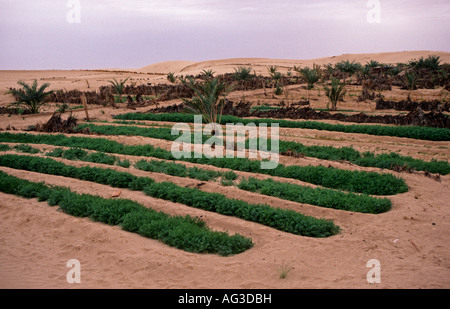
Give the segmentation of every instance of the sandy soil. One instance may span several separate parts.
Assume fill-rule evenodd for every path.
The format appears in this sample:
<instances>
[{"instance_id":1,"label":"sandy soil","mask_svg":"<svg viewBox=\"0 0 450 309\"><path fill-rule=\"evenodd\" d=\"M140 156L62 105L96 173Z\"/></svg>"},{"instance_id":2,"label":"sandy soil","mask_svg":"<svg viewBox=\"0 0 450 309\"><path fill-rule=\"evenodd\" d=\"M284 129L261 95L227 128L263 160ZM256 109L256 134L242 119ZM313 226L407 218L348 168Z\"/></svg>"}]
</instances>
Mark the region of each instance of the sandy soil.
<instances>
[{"instance_id":1,"label":"sandy soil","mask_svg":"<svg viewBox=\"0 0 450 309\"><path fill-rule=\"evenodd\" d=\"M410 174L356 166L346 163L307 158L281 157L281 163L303 165L331 165L343 169L385 172L404 178L410 189L407 193L392 196L393 207L391 211L377 215L363 214L323 208L242 191L234 187L225 187L215 182L208 183L200 189L255 203L266 203L274 207L292 209L311 216L330 219L342 228L342 232L336 236L320 239L297 236L254 223L148 197L141 192L122 190L120 197L137 201L145 206L171 214L197 216L204 220L211 229L250 237L255 244L253 248L241 254L228 257L188 253L168 246L160 242L86 219L75 218L43 203L0 193L0 288L187 288L242 288L246 289L351 288L421 288L430 289L450 287L450 208L450 175L442 176L440 182L418 173ZM309 145L352 146L359 151L394 152L426 160L436 159L449 161L450 157L450 143L311 130L281 129L281 138L300 142ZM110 79L128 77L128 72L86 71L0 71L0 89L14 86L18 79L48 81L56 89L61 88L87 90L86 78L93 90ZM272 64L327 63L347 58L363 62L373 59L385 62L406 61L429 53L423 52L361 55L345 55L333 58L298 61L262 59L247 59L212 61L205 63L168 63L153 65L156 69L168 68L192 72L206 68L219 72L237 63L249 63L256 68ZM76 192L94 194L109 198L116 188L78 180L0 167L1 171L25 179L69 187ZM0 129L10 126L20 130L49 119L53 109L49 107L47 112L36 115L16 116L0 115ZM119 170L127 170L135 175L152 177L158 181L172 181L180 185L193 186L199 181L119 167L110 167ZM150 143L155 146L170 150L170 142L146 138L117 136L109 139L132 145ZM89 111L90 117L99 120L111 120L113 115L130 111L125 108L93 107ZM78 259L81 263L81 284L67 284L66 275L70 269L65 265L69 259ZM369 284L365 278L368 272L367 261L377 259L381 264L381 284ZM152 65L145 68L146 74L136 73L132 75L136 82L164 82L165 76L152 74ZM371 107L363 104L359 105L350 97L340 108L370 111ZM425 98L440 97L439 90L429 91L419 90L414 95ZM244 95L254 101L260 99L261 91L231 94L238 98ZM108 167L103 165L57 159L67 164ZM280 278L280 268L284 265L292 268L285 280ZM384 94L402 98L405 94L397 89ZM8 96L0 96L0 103L6 104L12 99ZM79 110L73 113L82 121L85 111ZM440 55L450 63L449 53L430 53ZM116 155L123 159L139 160L139 157ZM38 144L37 148L51 150L53 146ZM323 97L318 97L317 106L324 106ZM307 93L297 90L296 98ZM249 173L237 173L243 177L249 177ZM299 181L289 180L294 183L308 185Z\"/></svg>"}]
</instances>

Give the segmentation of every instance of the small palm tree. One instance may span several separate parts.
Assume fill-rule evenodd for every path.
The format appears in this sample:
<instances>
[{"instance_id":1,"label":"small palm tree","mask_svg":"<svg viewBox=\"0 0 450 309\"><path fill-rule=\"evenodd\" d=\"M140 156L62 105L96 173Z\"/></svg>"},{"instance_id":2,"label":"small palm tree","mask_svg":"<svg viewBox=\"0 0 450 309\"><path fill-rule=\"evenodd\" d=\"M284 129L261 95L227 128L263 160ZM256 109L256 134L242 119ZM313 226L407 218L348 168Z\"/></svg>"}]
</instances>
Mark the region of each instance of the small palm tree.
<instances>
[{"instance_id":1,"label":"small palm tree","mask_svg":"<svg viewBox=\"0 0 450 309\"><path fill-rule=\"evenodd\" d=\"M349 60L345 60L347 61L342 61L336 64L335 67L337 69L343 73L344 73L344 81L345 83L346 75L349 77L350 77L354 74L360 70L361 70L362 66L360 63L356 63L355 61L350 62Z\"/></svg>"},{"instance_id":2,"label":"small palm tree","mask_svg":"<svg viewBox=\"0 0 450 309\"><path fill-rule=\"evenodd\" d=\"M247 81L251 79L254 75L251 73L253 69L251 67L247 67L239 66L241 67L234 68L234 71L233 75L235 79L235 80L243 82L244 86L244 89L247 90Z\"/></svg>"},{"instance_id":3,"label":"small palm tree","mask_svg":"<svg viewBox=\"0 0 450 309\"><path fill-rule=\"evenodd\" d=\"M417 85L418 77L416 73L411 71L412 72L405 72L405 77L403 81L406 87L409 91L412 91L416 89Z\"/></svg>"},{"instance_id":4,"label":"small palm tree","mask_svg":"<svg viewBox=\"0 0 450 309\"><path fill-rule=\"evenodd\" d=\"M210 80L208 79L213 79L214 77L215 72L211 70L209 70L203 69L202 71L202 75L206 78L204 79Z\"/></svg>"},{"instance_id":5,"label":"small palm tree","mask_svg":"<svg viewBox=\"0 0 450 309\"><path fill-rule=\"evenodd\" d=\"M130 77L129 77L124 80L117 81L115 78L111 81L108 81L111 83L118 94L119 96L119 101L122 102L122 97L125 86L125 84Z\"/></svg>"},{"instance_id":6,"label":"small palm tree","mask_svg":"<svg viewBox=\"0 0 450 309\"><path fill-rule=\"evenodd\" d=\"M200 83L196 83L194 79L190 78L187 84L194 92L194 97L191 99L183 99L184 102L187 108L193 112L201 114L207 123L220 123L225 101L225 98L231 90L225 83L219 81L217 77Z\"/></svg>"},{"instance_id":7,"label":"small palm tree","mask_svg":"<svg viewBox=\"0 0 450 309\"><path fill-rule=\"evenodd\" d=\"M300 68L299 72L301 75L306 81L308 85L308 90L313 89L316 82L317 83L320 79L320 74L318 70L314 68L315 69L310 69L309 67L305 67L301 69Z\"/></svg>"},{"instance_id":8,"label":"small palm tree","mask_svg":"<svg viewBox=\"0 0 450 309\"><path fill-rule=\"evenodd\" d=\"M18 81L17 83L22 86L22 90L13 89L7 92L7 94L12 94L18 101L13 105L23 106L27 109L34 114L39 112L40 108L44 103L45 98L54 92L52 91L45 92L45 89L51 85L49 83L45 83L38 88L37 80L35 79L32 85L28 85L28 84L22 81Z\"/></svg>"},{"instance_id":9,"label":"small palm tree","mask_svg":"<svg viewBox=\"0 0 450 309\"><path fill-rule=\"evenodd\" d=\"M344 82L341 83L339 79L333 78L332 77L330 88L326 85L324 85L325 95L329 98L329 102L332 106L332 110L335 111L337 110L337 105L338 101L343 100L343 98L346 93L345 87L346 83ZM329 103L326 108L329 109Z\"/></svg>"},{"instance_id":10,"label":"small palm tree","mask_svg":"<svg viewBox=\"0 0 450 309\"><path fill-rule=\"evenodd\" d=\"M179 81L183 84L186 84L188 80L186 76L180 75L182 76L179 76L177 77Z\"/></svg>"},{"instance_id":11,"label":"small palm tree","mask_svg":"<svg viewBox=\"0 0 450 309\"><path fill-rule=\"evenodd\" d=\"M177 78L176 77L174 73L170 72L171 73L168 73L166 77L168 81L172 83L176 83Z\"/></svg>"}]
</instances>

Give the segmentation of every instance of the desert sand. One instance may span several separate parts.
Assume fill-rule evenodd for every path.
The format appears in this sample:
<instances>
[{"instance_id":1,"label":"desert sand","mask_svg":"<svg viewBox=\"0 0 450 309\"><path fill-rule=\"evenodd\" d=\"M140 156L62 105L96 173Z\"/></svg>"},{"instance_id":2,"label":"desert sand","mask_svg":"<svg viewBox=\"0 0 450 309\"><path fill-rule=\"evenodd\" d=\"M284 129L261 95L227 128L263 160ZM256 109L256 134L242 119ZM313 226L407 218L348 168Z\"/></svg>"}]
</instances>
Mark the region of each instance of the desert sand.
<instances>
[{"instance_id":1,"label":"desert sand","mask_svg":"<svg viewBox=\"0 0 450 309\"><path fill-rule=\"evenodd\" d=\"M322 239L297 236L254 223L148 197L142 192L123 190L120 197L136 201L148 207L174 215L188 215L201 218L211 229L232 234L238 233L252 239L254 247L241 254L227 257L189 253L114 227L84 219L72 217L45 203L0 193L0 288L36 288L91 289L95 288L206 289L339 289L344 288L381 289L450 288L450 175L442 176L439 182L421 173L411 173L360 167L344 162L329 161L306 157L302 158L282 157L280 162L287 165L331 165L344 169L391 173L404 179L409 187L409 192L389 197L393 204L392 210L382 214L364 214L324 208L242 191L235 187L225 187L213 182L205 184L201 189L254 203L266 203L274 207L292 209L311 216L333 220L342 230L340 234ZM267 66L276 65L285 70L294 66L334 63L347 59L363 63L372 60L388 63L403 62L431 54L440 56L443 62L450 62L450 53L418 51L391 53L348 55L308 60L246 59L230 59L199 62L177 61L150 65L140 69L60 71L0 71L0 106L5 106L13 101L11 96L2 93L10 87L17 87L16 80L49 82L52 89L75 89L93 91L113 78L123 79L129 76L136 85L150 83L167 83L165 74L172 71L178 75L199 73L203 68L218 73L233 72L233 68L240 65L251 66L258 73L267 74ZM352 146L357 150L381 153L395 152L428 161L432 159L450 160L450 142L436 142L394 137L387 137L301 129L280 129L281 138L300 142L307 145ZM68 187L76 192L94 194L109 198L116 188L78 180L0 167L0 170L20 178ZM34 124L47 121L55 107L50 105L39 115L0 115L0 128L13 127L19 132ZM112 168L188 186L194 185L199 181L113 166ZM141 137L109 136L109 139L132 145L148 143L169 150L171 142ZM89 108L90 118L112 121L112 115L131 112L124 107L114 108L99 106ZM69 284L65 278L69 268L65 265L69 259L78 259L81 264L81 284ZM381 262L381 284L369 284L366 277L371 268L366 265L372 258ZM352 96L338 108L374 112L373 103L358 103ZM235 99L264 100L261 90L231 93L230 97ZM413 98L433 99L442 96L442 89L424 90L413 91ZM406 92L399 89L383 92L386 97L405 98ZM57 159L68 164L79 166L103 166L98 164ZM297 98L307 93L298 86L292 86L289 92ZM326 107L326 98L322 96L312 103L316 107ZM280 269L283 265L292 268L286 278L280 278ZM77 110L73 113L81 120L84 116L84 110ZM116 155L136 162L140 157ZM40 149L53 149L48 145L35 145ZM298 184L309 185L298 181L291 181ZM164 103L175 104L177 100ZM146 111L148 107L136 110Z\"/></svg>"}]
</instances>

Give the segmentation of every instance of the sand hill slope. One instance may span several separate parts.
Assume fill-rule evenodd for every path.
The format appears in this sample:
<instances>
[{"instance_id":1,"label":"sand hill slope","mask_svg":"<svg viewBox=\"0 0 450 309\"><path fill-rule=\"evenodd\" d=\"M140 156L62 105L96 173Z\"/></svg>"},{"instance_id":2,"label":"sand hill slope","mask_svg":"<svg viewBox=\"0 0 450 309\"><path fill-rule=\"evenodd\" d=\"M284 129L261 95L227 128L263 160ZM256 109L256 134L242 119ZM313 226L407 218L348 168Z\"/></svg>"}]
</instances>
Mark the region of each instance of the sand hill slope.
<instances>
[{"instance_id":1,"label":"sand hill slope","mask_svg":"<svg viewBox=\"0 0 450 309\"><path fill-rule=\"evenodd\" d=\"M197 74L204 70L212 70L220 74L233 72L235 67L242 66L250 66L258 73L267 73L267 66L274 65L286 70L294 66L311 66L314 64L324 65L329 63L334 64L346 60L358 62L363 64L371 60L375 60L387 64L394 64L400 62L406 62L413 59L417 59L431 55L436 55L440 57L443 62L450 63L450 52L426 51L405 51L403 52L369 53L370 54L345 54L338 56L319 58L315 59L303 60L275 59L259 58L237 58L203 61L199 62L185 61L170 61L153 64L137 70L144 73L165 74L171 72L181 74Z\"/></svg>"}]
</instances>

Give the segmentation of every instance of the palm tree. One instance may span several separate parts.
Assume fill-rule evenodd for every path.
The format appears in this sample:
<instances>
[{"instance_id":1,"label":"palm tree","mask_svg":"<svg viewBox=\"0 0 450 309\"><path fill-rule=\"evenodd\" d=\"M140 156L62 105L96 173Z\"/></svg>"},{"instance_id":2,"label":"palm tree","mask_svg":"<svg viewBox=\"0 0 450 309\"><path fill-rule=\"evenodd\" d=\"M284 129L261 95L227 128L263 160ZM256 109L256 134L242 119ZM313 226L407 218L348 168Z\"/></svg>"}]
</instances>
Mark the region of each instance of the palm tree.
<instances>
[{"instance_id":1,"label":"palm tree","mask_svg":"<svg viewBox=\"0 0 450 309\"><path fill-rule=\"evenodd\" d=\"M231 90L224 82L220 82L218 77L199 83L195 82L194 78L189 78L189 80L186 84L194 91L194 97L191 99L183 99L184 102L187 108L193 112L201 114L207 123L220 123L225 100L225 98Z\"/></svg>"},{"instance_id":2,"label":"palm tree","mask_svg":"<svg viewBox=\"0 0 450 309\"><path fill-rule=\"evenodd\" d=\"M247 67L239 66L241 67L234 68L234 72L233 75L235 79L235 80L243 82L244 86L244 89L247 90L247 81L253 77L252 73L251 73L253 69L251 67Z\"/></svg>"},{"instance_id":3,"label":"palm tree","mask_svg":"<svg viewBox=\"0 0 450 309\"><path fill-rule=\"evenodd\" d=\"M342 100L344 96L346 93L345 87L346 83L344 82L341 83L340 80L332 77L332 79L330 87L324 84L324 88L326 95L329 99L329 103L333 104L332 105L332 110L335 111L337 110L337 105L338 101ZM329 109L329 105L327 105L327 109Z\"/></svg>"},{"instance_id":4,"label":"palm tree","mask_svg":"<svg viewBox=\"0 0 450 309\"><path fill-rule=\"evenodd\" d=\"M416 73L412 71L410 72L406 71L408 72L405 72L405 77L403 81L406 87L410 92L416 89L417 85L418 77Z\"/></svg>"},{"instance_id":5,"label":"palm tree","mask_svg":"<svg viewBox=\"0 0 450 309\"><path fill-rule=\"evenodd\" d=\"M38 88L37 80L35 79L31 86L26 83L22 81L16 82L24 88L20 90L12 89L6 93L11 94L18 100L13 105L23 106L27 109L34 114L39 112L40 106L44 104L44 101L47 96L53 93L53 91L44 92L50 85L49 83L45 83Z\"/></svg>"},{"instance_id":6,"label":"palm tree","mask_svg":"<svg viewBox=\"0 0 450 309\"><path fill-rule=\"evenodd\" d=\"M176 83L177 78L176 77L174 73L170 72L171 73L168 73L166 77L168 81L172 83Z\"/></svg>"},{"instance_id":7,"label":"palm tree","mask_svg":"<svg viewBox=\"0 0 450 309\"><path fill-rule=\"evenodd\" d=\"M335 67L337 69L343 73L344 73L344 81L345 83L346 75L349 77L350 77L358 71L361 70L362 66L360 63L355 63L355 61L350 62L349 60L345 60L347 61L342 61L336 64Z\"/></svg>"},{"instance_id":8,"label":"palm tree","mask_svg":"<svg viewBox=\"0 0 450 309\"><path fill-rule=\"evenodd\" d=\"M118 94L119 96L119 101L122 102L122 97L125 86L125 84L130 77L129 77L124 80L117 81L114 77L113 80L114 81L108 81L111 83Z\"/></svg>"},{"instance_id":9,"label":"palm tree","mask_svg":"<svg viewBox=\"0 0 450 309\"><path fill-rule=\"evenodd\" d=\"M214 77L215 72L211 70L209 70L203 69L202 71L202 75L204 76L206 80L213 79Z\"/></svg>"},{"instance_id":10,"label":"palm tree","mask_svg":"<svg viewBox=\"0 0 450 309\"><path fill-rule=\"evenodd\" d=\"M308 68L310 67L305 67L301 69L299 69L299 72L306 81L308 85L308 90L312 89L314 88L314 84L318 82L320 79L320 74L319 72L316 68L312 69Z\"/></svg>"}]
</instances>

